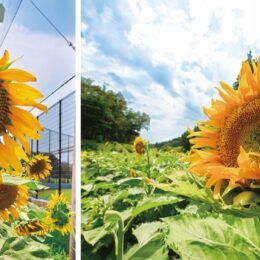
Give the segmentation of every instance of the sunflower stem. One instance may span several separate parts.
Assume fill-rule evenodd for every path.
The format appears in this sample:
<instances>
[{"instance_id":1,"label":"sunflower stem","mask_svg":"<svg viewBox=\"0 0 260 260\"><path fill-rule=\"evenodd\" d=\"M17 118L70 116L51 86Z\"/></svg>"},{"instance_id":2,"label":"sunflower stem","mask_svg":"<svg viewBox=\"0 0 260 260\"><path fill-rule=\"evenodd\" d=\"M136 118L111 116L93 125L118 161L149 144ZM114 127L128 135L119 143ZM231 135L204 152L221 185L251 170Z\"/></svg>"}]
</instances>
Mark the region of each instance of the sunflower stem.
<instances>
[{"instance_id":1,"label":"sunflower stem","mask_svg":"<svg viewBox=\"0 0 260 260\"><path fill-rule=\"evenodd\" d=\"M114 237L115 241L115 250L117 258L117 260L123 260L124 258L124 221L120 213L116 211L112 210L108 210L106 213L106 216L109 217L113 217L117 218L118 222L118 228L116 233Z\"/></svg>"},{"instance_id":2,"label":"sunflower stem","mask_svg":"<svg viewBox=\"0 0 260 260\"><path fill-rule=\"evenodd\" d=\"M151 178L150 163L149 148L148 143L146 148L147 162L147 175L149 179Z\"/></svg>"},{"instance_id":3,"label":"sunflower stem","mask_svg":"<svg viewBox=\"0 0 260 260\"><path fill-rule=\"evenodd\" d=\"M151 178L151 166L150 162L149 149L149 144L147 144L146 147L145 151L146 149L147 164L147 176L150 180ZM148 186L148 195L150 195L153 189L152 188L149 184Z\"/></svg>"}]
</instances>

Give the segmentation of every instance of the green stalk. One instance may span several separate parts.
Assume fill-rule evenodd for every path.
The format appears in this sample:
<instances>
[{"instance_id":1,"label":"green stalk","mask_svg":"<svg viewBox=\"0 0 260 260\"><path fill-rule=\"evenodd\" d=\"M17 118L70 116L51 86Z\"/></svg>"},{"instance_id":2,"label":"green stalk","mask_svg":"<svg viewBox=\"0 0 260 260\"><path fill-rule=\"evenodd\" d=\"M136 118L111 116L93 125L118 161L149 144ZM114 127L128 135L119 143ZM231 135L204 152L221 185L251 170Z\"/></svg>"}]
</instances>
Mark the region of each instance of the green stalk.
<instances>
[{"instance_id":1,"label":"green stalk","mask_svg":"<svg viewBox=\"0 0 260 260\"><path fill-rule=\"evenodd\" d=\"M150 170L151 166L150 161L149 150L149 146L147 143L146 148L147 164L147 176L150 180L151 178L151 168ZM148 194L146 195L150 195L152 192L153 188L149 185L148 186Z\"/></svg>"},{"instance_id":2,"label":"green stalk","mask_svg":"<svg viewBox=\"0 0 260 260\"><path fill-rule=\"evenodd\" d=\"M147 164L148 168L147 175L149 179L151 178L150 165L149 149L149 148L147 143L146 150L147 160Z\"/></svg>"},{"instance_id":3,"label":"green stalk","mask_svg":"<svg viewBox=\"0 0 260 260\"><path fill-rule=\"evenodd\" d=\"M122 217L120 213L116 211L112 210L108 210L106 213L107 216L110 217L116 217L118 220L118 229L116 235L114 236L115 238L115 251L117 256L117 260L123 260L124 252L124 222Z\"/></svg>"},{"instance_id":4,"label":"green stalk","mask_svg":"<svg viewBox=\"0 0 260 260\"><path fill-rule=\"evenodd\" d=\"M124 224L122 219L120 219L118 223L118 234L117 232L118 238L118 249L117 260L123 260L124 250Z\"/></svg>"}]
</instances>

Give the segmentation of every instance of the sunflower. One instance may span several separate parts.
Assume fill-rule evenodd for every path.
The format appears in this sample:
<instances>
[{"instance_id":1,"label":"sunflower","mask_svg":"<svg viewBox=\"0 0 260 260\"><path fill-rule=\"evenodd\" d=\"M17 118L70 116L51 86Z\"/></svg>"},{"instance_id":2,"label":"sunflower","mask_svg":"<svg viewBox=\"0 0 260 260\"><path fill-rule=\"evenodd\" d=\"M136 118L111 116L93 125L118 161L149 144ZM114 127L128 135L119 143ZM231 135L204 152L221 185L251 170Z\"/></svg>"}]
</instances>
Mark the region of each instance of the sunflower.
<instances>
[{"instance_id":1,"label":"sunflower","mask_svg":"<svg viewBox=\"0 0 260 260\"><path fill-rule=\"evenodd\" d=\"M3 184L1 179L0 186L0 218L5 221L9 221L10 219L10 214L16 220L19 216L19 211L21 207L27 205L28 195L27 186L21 185L9 185Z\"/></svg>"},{"instance_id":2,"label":"sunflower","mask_svg":"<svg viewBox=\"0 0 260 260\"><path fill-rule=\"evenodd\" d=\"M30 179L37 180L43 180L50 175L50 171L52 170L51 161L49 158L49 156L45 156L40 154L38 154L31 157L31 159L27 162L26 163L26 174Z\"/></svg>"},{"instance_id":3,"label":"sunflower","mask_svg":"<svg viewBox=\"0 0 260 260\"><path fill-rule=\"evenodd\" d=\"M138 156L142 156L140 155L144 154L145 150L146 141L142 138L139 136L140 137L136 137L134 141L133 148L134 153Z\"/></svg>"},{"instance_id":4,"label":"sunflower","mask_svg":"<svg viewBox=\"0 0 260 260\"><path fill-rule=\"evenodd\" d=\"M46 222L49 226L49 230L52 231L56 229L61 232L62 235L73 232L72 231L72 221L70 209L69 205L66 199L63 194L59 195L57 191L55 195L52 194L52 199L48 204L48 210L49 210L46 217Z\"/></svg>"},{"instance_id":5,"label":"sunflower","mask_svg":"<svg viewBox=\"0 0 260 260\"><path fill-rule=\"evenodd\" d=\"M0 147L1 158L0 159L0 167L8 169L9 165L18 171L22 172L22 166L19 160L20 158L24 159L26 156L22 148L19 149L16 140L20 142L28 154L30 153L30 146L28 142L28 137L34 140L40 139L38 132L43 130L43 128L35 117L28 111L23 109L23 106L27 107L29 106L37 108L47 113L47 107L35 101L43 96L39 91L24 83L31 81L36 81L36 78L31 74L25 71L18 69L10 68L14 61L9 62L9 54L6 50L0 61L0 115L1 113L0 122L0 136L9 136L10 133L12 137L7 138L7 137L1 140Z\"/></svg>"},{"instance_id":6,"label":"sunflower","mask_svg":"<svg viewBox=\"0 0 260 260\"><path fill-rule=\"evenodd\" d=\"M130 169L130 176L132 177L136 177L136 171L134 169Z\"/></svg>"},{"instance_id":7,"label":"sunflower","mask_svg":"<svg viewBox=\"0 0 260 260\"><path fill-rule=\"evenodd\" d=\"M232 190L239 187L243 190L247 190L259 186L260 182L260 55L257 63L252 60L242 63L242 67L240 71L238 85L238 90L234 90L230 85L220 81L221 88L216 88L222 100L216 100L212 99L212 104L210 108L204 108L204 114L208 117L207 121L197 123L199 130L195 132L191 130L189 135L190 141L193 145L191 153L188 159L191 163L189 170L195 174L201 176L205 176L207 179L206 187L214 187L214 195L219 196L222 192L222 197Z\"/></svg>"},{"instance_id":8,"label":"sunflower","mask_svg":"<svg viewBox=\"0 0 260 260\"><path fill-rule=\"evenodd\" d=\"M24 221L18 225L15 226L14 229L19 236L32 236L36 235L40 236L44 235L48 232L48 228L42 221L36 220L26 220L28 221Z\"/></svg>"}]
</instances>

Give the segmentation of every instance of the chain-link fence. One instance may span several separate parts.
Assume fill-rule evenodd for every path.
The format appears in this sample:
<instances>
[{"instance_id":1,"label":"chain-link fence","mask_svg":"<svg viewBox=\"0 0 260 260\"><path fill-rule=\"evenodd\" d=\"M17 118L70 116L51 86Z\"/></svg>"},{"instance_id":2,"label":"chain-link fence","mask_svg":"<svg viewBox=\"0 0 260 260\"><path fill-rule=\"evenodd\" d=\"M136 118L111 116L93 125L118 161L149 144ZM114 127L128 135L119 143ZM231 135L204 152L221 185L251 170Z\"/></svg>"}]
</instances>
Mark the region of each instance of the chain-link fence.
<instances>
[{"instance_id":1,"label":"chain-link fence","mask_svg":"<svg viewBox=\"0 0 260 260\"><path fill-rule=\"evenodd\" d=\"M31 147L32 153L39 153L49 155L52 162L53 169L50 176L46 181L50 187L57 187L59 191L63 188L69 187L71 182L72 176L73 149L74 147L74 130L75 108L75 92L73 92L67 96L56 103L48 109L48 114L43 113L37 117L39 121L42 125L44 127L44 131L40 133L42 138L37 141L31 141Z\"/></svg>"}]
</instances>

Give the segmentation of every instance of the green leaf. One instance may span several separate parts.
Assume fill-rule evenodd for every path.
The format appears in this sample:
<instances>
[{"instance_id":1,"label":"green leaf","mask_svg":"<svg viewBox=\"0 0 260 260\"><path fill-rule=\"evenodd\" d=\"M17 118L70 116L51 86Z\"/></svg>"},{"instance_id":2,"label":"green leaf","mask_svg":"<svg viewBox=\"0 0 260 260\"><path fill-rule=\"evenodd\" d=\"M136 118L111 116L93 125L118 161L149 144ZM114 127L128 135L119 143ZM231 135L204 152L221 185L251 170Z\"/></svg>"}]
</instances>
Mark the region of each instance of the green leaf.
<instances>
[{"instance_id":1,"label":"green leaf","mask_svg":"<svg viewBox=\"0 0 260 260\"><path fill-rule=\"evenodd\" d=\"M142 224L132 232L134 234L137 239L139 246L141 246L147 243L151 238L158 230L163 228L165 225L165 223L157 221L156 222L146 223Z\"/></svg>"},{"instance_id":2,"label":"green leaf","mask_svg":"<svg viewBox=\"0 0 260 260\"><path fill-rule=\"evenodd\" d=\"M135 245L128 250L124 257L125 260L168 260L168 250L164 243L163 238L164 235L161 233L156 233L155 235L151 237L149 241L142 246L136 245Z\"/></svg>"},{"instance_id":3,"label":"green leaf","mask_svg":"<svg viewBox=\"0 0 260 260\"><path fill-rule=\"evenodd\" d=\"M92 183L88 183L90 184L83 185L82 184L81 189L83 189L85 193L83 194L88 194L89 192L93 190L95 185Z\"/></svg>"},{"instance_id":4,"label":"green leaf","mask_svg":"<svg viewBox=\"0 0 260 260\"><path fill-rule=\"evenodd\" d=\"M26 239L15 237L10 237L6 239L1 237L0 242L1 247L0 250L0 255L1 255L0 259L14 259L21 260L28 259L32 260L41 259L51 259L49 254L49 250L50 250L48 246L42 243L40 243L32 239Z\"/></svg>"},{"instance_id":5,"label":"green leaf","mask_svg":"<svg viewBox=\"0 0 260 260\"><path fill-rule=\"evenodd\" d=\"M6 184L13 185L26 185L29 189L34 190L41 190L48 189L48 187L40 184L38 182L31 180L27 179L17 176L12 176L7 174L3 174L4 179L4 183Z\"/></svg>"},{"instance_id":6,"label":"green leaf","mask_svg":"<svg viewBox=\"0 0 260 260\"><path fill-rule=\"evenodd\" d=\"M234 215L238 217L238 216L245 217L256 217L256 216L260 217L260 207L258 204L254 203L253 203L248 207L239 206L231 205L222 205L222 207L217 209L219 210L218 211L225 213Z\"/></svg>"},{"instance_id":7,"label":"green leaf","mask_svg":"<svg viewBox=\"0 0 260 260\"><path fill-rule=\"evenodd\" d=\"M192 179L191 178L188 174L188 173L181 171L177 171L172 174L173 175L165 176L171 180L171 183L165 183L151 182L150 184L157 188L168 192L172 192L173 194L178 195L184 196L194 200L197 201L207 202L213 204L217 203L214 199L211 190L208 189L202 186L196 178Z\"/></svg>"},{"instance_id":8,"label":"green leaf","mask_svg":"<svg viewBox=\"0 0 260 260\"><path fill-rule=\"evenodd\" d=\"M162 220L168 225L169 231L166 237L166 242L171 249L180 255L183 260L202 259L211 259L232 260L241 259L245 260L259 259L260 251L260 242L259 238L260 234L260 220L257 218L240 218L232 216L218 215L214 217L210 216L203 218L197 215L179 215L181 216L165 218Z\"/></svg>"},{"instance_id":9,"label":"green leaf","mask_svg":"<svg viewBox=\"0 0 260 260\"><path fill-rule=\"evenodd\" d=\"M118 186L119 185L126 184L124 185L134 186L134 187L139 185L142 181L142 178L140 177L130 177L132 178L128 177L130 178L123 178L117 181Z\"/></svg>"},{"instance_id":10,"label":"green leaf","mask_svg":"<svg viewBox=\"0 0 260 260\"><path fill-rule=\"evenodd\" d=\"M91 230L86 231L82 231L82 234L86 242L87 242L93 246L102 238L106 235L109 234L104 226L101 227L95 228Z\"/></svg>"},{"instance_id":11,"label":"green leaf","mask_svg":"<svg viewBox=\"0 0 260 260\"><path fill-rule=\"evenodd\" d=\"M184 201L182 200L184 199L173 196L161 196L157 197L151 197L145 198L141 201L139 202L135 208L133 208L132 215L132 217L135 217L141 213L150 209L165 205L174 204L179 203L177 202Z\"/></svg>"}]
</instances>

